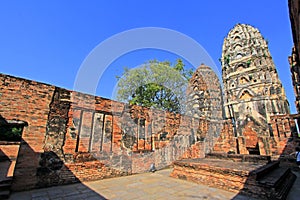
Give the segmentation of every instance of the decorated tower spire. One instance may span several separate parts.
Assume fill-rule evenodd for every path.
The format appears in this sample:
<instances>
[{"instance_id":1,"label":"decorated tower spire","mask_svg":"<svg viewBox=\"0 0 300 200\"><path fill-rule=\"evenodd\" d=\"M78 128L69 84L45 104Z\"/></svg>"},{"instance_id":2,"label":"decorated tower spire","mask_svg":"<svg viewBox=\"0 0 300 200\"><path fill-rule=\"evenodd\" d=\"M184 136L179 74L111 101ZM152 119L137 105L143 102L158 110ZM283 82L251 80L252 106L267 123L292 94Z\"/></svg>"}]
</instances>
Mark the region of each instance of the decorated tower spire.
<instances>
[{"instance_id":1,"label":"decorated tower spire","mask_svg":"<svg viewBox=\"0 0 300 200\"><path fill-rule=\"evenodd\" d=\"M225 103L225 114L227 118L231 118L236 128L236 135L243 135L243 128L248 121L251 120L257 125L257 132L264 134L270 130L267 126L272 115L285 114L289 114L289 105L286 98L284 90L280 81L268 47L268 42L263 37L257 28L244 24L237 24L234 28L230 30L227 36L224 40L221 59L222 65L222 76L224 87Z\"/></svg>"}]
</instances>

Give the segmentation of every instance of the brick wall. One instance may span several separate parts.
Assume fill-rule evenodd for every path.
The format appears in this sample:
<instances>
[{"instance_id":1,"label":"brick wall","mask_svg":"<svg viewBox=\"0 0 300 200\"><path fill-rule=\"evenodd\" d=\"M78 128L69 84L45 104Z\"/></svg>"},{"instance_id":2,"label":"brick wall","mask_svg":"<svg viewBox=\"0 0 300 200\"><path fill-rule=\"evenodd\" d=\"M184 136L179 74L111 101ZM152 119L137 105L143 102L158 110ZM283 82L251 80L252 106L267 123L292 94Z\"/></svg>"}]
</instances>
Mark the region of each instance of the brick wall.
<instances>
[{"instance_id":1,"label":"brick wall","mask_svg":"<svg viewBox=\"0 0 300 200\"><path fill-rule=\"evenodd\" d=\"M47 121L48 121L49 105L51 101L55 87L49 85L10 76L0 74L0 94L1 98L0 107L0 115L7 120L16 119L25 121L29 124L23 130L21 146L19 150L19 154L15 169L15 174L14 187L19 187L25 189L26 187L31 188L35 187L37 181L36 170L39 160L39 154L43 152L43 145L45 137Z\"/></svg>"},{"instance_id":2,"label":"brick wall","mask_svg":"<svg viewBox=\"0 0 300 200\"><path fill-rule=\"evenodd\" d=\"M6 75L0 73L0 116L7 120L21 120L27 122L28 126L24 127L14 174L13 190L21 190L75 182L85 180L93 180L148 171L153 162L158 169L171 164L175 160L182 158L204 157L203 142L199 141L196 133L200 133L204 138L207 134L208 122L204 119L196 119L186 116L129 105L111 100L80 93L33 81Z\"/></svg>"},{"instance_id":3,"label":"brick wall","mask_svg":"<svg viewBox=\"0 0 300 200\"><path fill-rule=\"evenodd\" d=\"M10 160L16 160L17 158L20 143L18 142L0 142L0 158L3 157L8 158Z\"/></svg>"},{"instance_id":4,"label":"brick wall","mask_svg":"<svg viewBox=\"0 0 300 200\"><path fill-rule=\"evenodd\" d=\"M258 131L255 126L256 126L254 121L250 120L244 125L241 135L235 134L234 128L231 120L225 121L220 136L215 144L214 143L213 151L218 152L229 152L241 154L253 154L258 153L261 155L287 155L295 151L295 147L297 146L297 134L293 115L276 115L271 117L270 124L265 126L269 126L269 130L264 132Z\"/></svg>"},{"instance_id":5,"label":"brick wall","mask_svg":"<svg viewBox=\"0 0 300 200\"><path fill-rule=\"evenodd\" d=\"M0 116L7 120L17 119L27 122L28 126L24 127L14 175L13 190L22 190L53 185L71 183L84 180L93 180L148 171L153 162L158 169L165 167L182 158L201 158L213 150L218 152L249 153L247 148L255 146L249 143L256 135L260 154L265 155L287 153L295 146L289 140L291 133L290 128L294 125L289 115L275 117L271 124L273 136L262 133L257 133L251 124L245 124L243 134L237 137L230 120L216 121L170 113L157 110L152 110L137 106L133 106L103 98L72 91L41 83L11 76L0 74Z\"/></svg>"}]
</instances>

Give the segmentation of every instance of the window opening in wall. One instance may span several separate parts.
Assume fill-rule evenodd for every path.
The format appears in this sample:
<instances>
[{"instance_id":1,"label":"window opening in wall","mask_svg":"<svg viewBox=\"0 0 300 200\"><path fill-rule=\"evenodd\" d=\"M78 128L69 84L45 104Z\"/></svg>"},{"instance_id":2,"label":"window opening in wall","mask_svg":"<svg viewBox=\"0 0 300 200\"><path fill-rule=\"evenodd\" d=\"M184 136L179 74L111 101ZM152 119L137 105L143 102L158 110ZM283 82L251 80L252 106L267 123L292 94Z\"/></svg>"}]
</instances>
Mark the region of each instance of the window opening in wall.
<instances>
[{"instance_id":1,"label":"window opening in wall","mask_svg":"<svg viewBox=\"0 0 300 200\"><path fill-rule=\"evenodd\" d=\"M5 126L0 126L0 141L21 141L21 136L23 129L23 127L15 126L11 125L7 125Z\"/></svg>"},{"instance_id":2,"label":"window opening in wall","mask_svg":"<svg viewBox=\"0 0 300 200\"><path fill-rule=\"evenodd\" d=\"M271 95L275 94L275 90L273 86L271 86L270 89L270 93Z\"/></svg>"},{"instance_id":3,"label":"window opening in wall","mask_svg":"<svg viewBox=\"0 0 300 200\"><path fill-rule=\"evenodd\" d=\"M137 128L137 136L136 138L137 142L136 140L137 146L137 150L141 149L145 149L146 144L145 137L145 119L136 119L138 127Z\"/></svg>"},{"instance_id":4,"label":"window opening in wall","mask_svg":"<svg viewBox=\"0 0 300 200\"><path fill-rule=\"evenodd\" d=\"M93 151L92 150L92 144L94 136L95 131L94 130L94 126L95 116L95 112L93 112L92 116L91 129L89 143L89 152Z\"/></svg>"},{"instance_id":5,"label":"window opening in wall","mask_svg":"<svg viewBox=\"0 0 300 200\"><path fill-rule=\"evenodd\" d=\"M92 149L96 151L102 151L103 130L103 126L105 115L102 113L96 113L94 119L94 124L93 128L94 130L93 135L93 139L92 143L93 147Z\"/></svg>"},{"instance_id":6,"label":"window opening in wall","mask_svg":"<svg viewBox=\"0 0 300 200\"><path fill-rule=\"evenodd\" d=\"M276 118L275 121L277 133L277 136L280 137L280 131L279 133L278 123L276 122L278 122Z\"/></svg>"},{"instance_id":7,"label":"window opening in wall","mask_svg":"<svg viewBox=\"0 0 300 200\"><path fill-rule=\"evenodd\" d=\"M281 94L281 88L277 87L279 88L276 88L276 92L277 94Z\"/></svg>"},{"instance_id":8,"label":"window opening in wall","mask_svg":"<svg viewBox=\"0 0 300 200\"><path fill-rule=\"evenodd\" d=\"M112 148L112 122L113 124L112 118L108 118L111 116L100 112L80 110L76 110L78 111L78 117L73 119L74 126L73 131L72 129L70 133L72 137L76 140L75 152L84 151L92 152L99 151L103 151L103 144L105 143ZM86 150L81 149L84 145Z\"/></svg>"},{"instance_id":9,"label":"window opening in wall","mask_svg":"<svg viewBox=\"0 0 300 200\"><path fill-rule=\"evenodd\" d=\"M286 122L282 121L282 124L284 136L286 139L287 135L286 134L285 123Z\"/></svg>"},{"instance_id":10,"label":"window opening in wall","mask_svg":"<svg viewBox=\"0 0 300 200\"><path fill-rule=\"evenodd\" d=\"M104 127L105 139L107 140L111 140L112 128L112 122L110 120L106 120L105 123Z\"/></svg>"},{"instance_id":11,"label":"window opening in wall","mask_svg":"<svg viewBox=\"0 0 300 200\"><path fill-rule=\"evenodd\" d=\"M82 123L83 113L82 109L80 112L79 122L78 129L78 130L76 142L75 152L78 152L79 147L80 135Z\"/></svg>"},{"instance_id":12,"label":"window opening in wall","mask_svg":"<svg viewBox=\"0 0 300 200\"><path fill-rule=\"evenodd\" d=\"M236 56L236 59L239 59L243 57L244 56L240 53L239 52Z\"/></svg>"},{"instance_id":13,"label":"window opening in wall","mask_svg":"<svg viewBox=\"0 0 300 200\"><path fill-rule=\"evenodd\" d=\"M106 115L104 113L102 120L101 122L100 120L101 126L101 134L100 147L100 151L104 150L103 149L104 137L104 133L105 119Z\"/></svg>"},{"instance_id":14,"label":"window opening in wall","mask_svg":"<svg viewBox=\"0 0 300 200\"><path fill-rule=\"evenodd\" d=\"M138 126L139 124L138 128L139 127L138 131L139 137L137 138L141 139L145 139L145 119L139 119L139 121Z\"/></svg>"},{"instance_id":15,"label":"window opening in wall","mask_svg":"<svg viewBox=\"0 0 300 200\"><path fill-rule=\"evenodd\" d=\"M274 137L273 131L272 127L270 123L268 123L269 132L271 137Z\"/></svg>"},{"instance_id":16,"label":"window opening in wall","mask_svg":"<svg viewBox=\"0 0 300 200\"><path fill-rule=\"evenodd\" d=\"M234 41L236 41L240 40L240 37L238 36L237 35L234 39Z\"/></svg>"},{"instance_id":17,"label":"window opening in wall","mask_svg":"<svg viewBox=\"0 0 300 200\"><path fill-rule=\"evenodd\" d=\"M168 132L163 132L162 134L161 132L160 139L160 140L164 141L168 138L167 137Z\"/></svg>"},{"instance_id":18,"label":"window opening in wall","mask_svg":"<svg viewBox=\"0 0 300 200\"><path fill-rule=\"evenodd\" d=\"M27 122L16 120L6 120L0 116L0 141L17 142L21 141L22 135L22 134L24 127L28 125Z\"/></svg>"},{"instance_id":19,"label":"window opening in wall","mask_svg":"<svg viewBox=\"0 0 300 200\"><path fill-rule=\"evenodd\" d=\"M247 147L247 149L250 155L260 155L260 153L258 143L257 143L255 147Z\"/></svg>"}]
</instances>

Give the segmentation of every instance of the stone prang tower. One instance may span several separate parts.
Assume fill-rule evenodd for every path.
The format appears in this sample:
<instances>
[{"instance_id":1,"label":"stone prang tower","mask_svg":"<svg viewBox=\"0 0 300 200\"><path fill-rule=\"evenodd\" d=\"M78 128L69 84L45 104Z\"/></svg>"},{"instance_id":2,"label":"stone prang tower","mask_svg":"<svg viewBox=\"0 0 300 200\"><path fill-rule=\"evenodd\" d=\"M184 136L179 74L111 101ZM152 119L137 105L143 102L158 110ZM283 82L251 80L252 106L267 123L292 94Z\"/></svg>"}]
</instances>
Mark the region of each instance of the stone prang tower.
<instances>
[{"instance_id":1,"label":"stone prang tower","mask_svg":"<svg viewBox=\"0 0 300 200\"><path fill-rule=\"evenodd\" d=\"M190 80L187 90L187 100L186 115L193 117L195 123L199 126L197 130L194 130L195 141L200 141L204 142L204 149L205 153L209 153L212 149L215 143L218 138L223 126L222 119L223 121L222 92L220 81L218 77L214 71L208 66L201 64L197 69ZM205 126L203 122L204 119L210 121Z\"/></svg>"},{"instance_id":2,"label":"stone prang tower","mask_svg":"<svg viewBox=\"0 0 300 200\"><path fill-rule=\"evenodd\" d=\"M215 72L209 67L203 64L201 64L197 69L190 80L187 90L187 107L186 114L195 118L201 118L201 117L212 120L222 120L223 116L222 115L222 91L220 82Z\"/></svg>"},{"instance_id":3,"label":"stone prang tower","mask_svg":"<svg viewBox=\"0 0 300 200\"><path fill-rule=\"evenodd\" d=\"M234 133L236 137L256 134L256 137L272 135L272 130L269 125L270 121L270 116L274 115L289 114L289 105L268 48L268 43L257 29L249 25L243 24L237 24L228 34L224 40L221 59L222 65L222 75L224 87L224 96L225 94L224 105L226 118L232 119L234 129ZM250 130L251 133L246 133L246 130ZM251 123L251 128L247 128Z\"/></svg>"}]
</instances>

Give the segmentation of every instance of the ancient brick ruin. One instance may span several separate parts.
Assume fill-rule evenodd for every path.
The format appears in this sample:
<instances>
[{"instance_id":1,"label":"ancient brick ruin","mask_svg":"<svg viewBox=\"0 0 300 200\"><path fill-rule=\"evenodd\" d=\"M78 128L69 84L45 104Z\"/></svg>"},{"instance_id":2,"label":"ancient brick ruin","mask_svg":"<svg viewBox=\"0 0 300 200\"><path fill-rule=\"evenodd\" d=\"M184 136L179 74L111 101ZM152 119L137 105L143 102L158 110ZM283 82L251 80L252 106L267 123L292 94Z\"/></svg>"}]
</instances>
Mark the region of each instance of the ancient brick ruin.
<instances>
[{"instance_id":1,"label":"ancient brick ruin","mask_svg":"<svg viewBox=\"0 0 300 200\"><path fill-rule=\"evenodd\" d=\"M224 89L224 104L225 116L222 129L216 143L214 143L212 152L206 154L205 158L191 159L187 159L174 162L174 170L170 176L212 186L231 191L235 191L262 199L285 199L296 177L289 168L279 166L281 161L273 161L271 158L285 157L290 158L288 155L293 152L298 143L294 119L298 116L289 114L289 105L286 99L285 94L279 79L266 42L257 29L245 24L237 24L229 33L224 40L222 58L222 73Z\"/></svg>"},{"instance_id":2,"label":"ancient brick ruin","mask_svg":"<svg viewBox=\"0 0 300 200\"><path fill-rule=\"evenodd\" d=\"M20 190L75 182L83 180L93 180L148 171L151 164L155 163L157 169L164 168L180 158L199 157L204 157L203 142L195 139L195 133L200 131L206 134L208 127L208 120L204 118L196 118L135 106L68 90L45 84L1 74L0 78L1 92L1 116L6 120L12 119L25 121L28 125L24 127L14 175L13 190Z\"/></svg>"},{"instance_id":3,"label":"ancient brick ruin","mask_svg":"<svg viewBox=\"0 0 300 200\"><path fill-rule=\"evenodd\" d=\"M277 156L292 153L296 144L294 140L296 133L294 116L289 114L289 107L267 45L258 30L248 25L237 24L229 33L223 44L222 64L224 91L222 96L222 88L218 77L208 66L202 65L197 69L190 81L187 92L186 114L178 114L137 106L133 106L107 99L7 75L0 74L0 114L2 119L8 123L12 120L24 122L22 138L16 160L12 190L22 190L55 185L72 183L85 180L94 180L117 176L122 176L136 173L147 172L153 162L158 170L185 158L202 158L212 153L243 155L254 154L268 156ZM6 147L0 146L2 152L9 152Z\"/></svg>"},{"instance_id":4,"label":"ancient brick ruin","mask_svg":"<svg viewBox=\"0 0 300 200\"><path fill-rule=\"evenodd\" d=\"M269 51L267 43L257 29L249 25L241 24L237 24L234 28L229 31L228 36L224 39L222 57L222 73L224 88L224 106L226 118L231 120L233 128L233 133L235 140L228 143L235 143L236 148L229 149L237 153L246 154L273 155L281 154L280 143L276 138L281 138L279 134L274 134L282 125L277 123L276 118L282 118L286 120L287 125L288 136L292 135L290 127L294 126L294 121L289 115L289 105L283 88L278 76L276 69ZM224 135L220 137L231 137Z\"/></svg>"},{"instance_id":5,"label":"ancient brick ruin","mask_svg":"<svg viewBox=\"0 0 300 200\"><path fill-rule=\"evenodd\" d=\"M299 15L300 9L300 5L298 0L288 0L289 12L292 34L294 45L291 56L289 58L290 69L292 77L292 83L294 88L295 98L296 96L295 102L296 108L298 113L300 113L300 87L299 89L300 81L300 52L300 38L299 25L300 19Z\"/></svg>"},{"instance_id":6,"label":"ancient brick ruin","mask_svg":"<svg viewBox=\"0 0 300 200\"><path fill-rule=\"evenodd\" d=\"M244 125L246 117L255 123L259 123L264 132L268 132L270 130L265 125L270 122L270 115L278 115L289 114L289 105L285 96L284 90L280 81L266 42L258 30L249 25L238 24L230 31L226 39L224 40L222 58L222 72L224 86L226 117L231 118L235 121L237 135L243 135L242 129L239 127Z\"/></svg>"},{"instance_id":7,"label":"ancient brick ruin","mask_svg":"<svg viewBox=\"0 0 300 200\"><path fill-rule=\"evenodd\" d=\"M208 119L215 120L223 120L222 94L222 90L220 82L217 76L213 70L209 67L201 64L194 73L189 82L187 90L187 108L186 115L189 115L195 118L199 118L204 117Z\"/></svg>"},{"instance_id":8,"label":"ancient brick ruin","mask_svg":"<svg viewBox=\"0 0 300 200\"><path fill-rule=\"evenodd\" d=\"M287 195L295 180L296 176L292 173L290 168L280 167L280 161L271 161L270 156L247 155L243 154L225 154L213 153L208 155L204 158L179 160L174 162L174 168L171 174L172 177L178 178L226 190L236 192L257 198L258 199L277 200L286 199Z\"/></svg>"},{"instance_id":9,"label":"ancient brick ruin","mask_svg":"<svg viewBox=\"0 0 300 200\"><path fill-rule=\"evenodd\" d=\"M296 48L294 47L292 50L292 54L289 58L290 69L291 71L292 83L294 88L294 92L296 97L295 103L298 114L300 111L300 102L299 104L300 98L300 71L299 60Z\"/></svg>"},{"instance_id":10,"label":"ancient brick ruin","mask_svg":"<svg viewBox=\"0 0 300 200\"><path fill-rule=\"evenodd\" d=\"M187 90L187 95L186 112L185 114L194 118L194 120L207 119L209 122L208 126L208 130L198 129L195 136L196 141L203 141L205 145L204 148L205 153L210 153L214 145L218 138L223 126L223 113L222 91L220 83L218 78L214 71L209 67L201 64L194 73L189 82Z\"/></svg>"}]
</instances>

